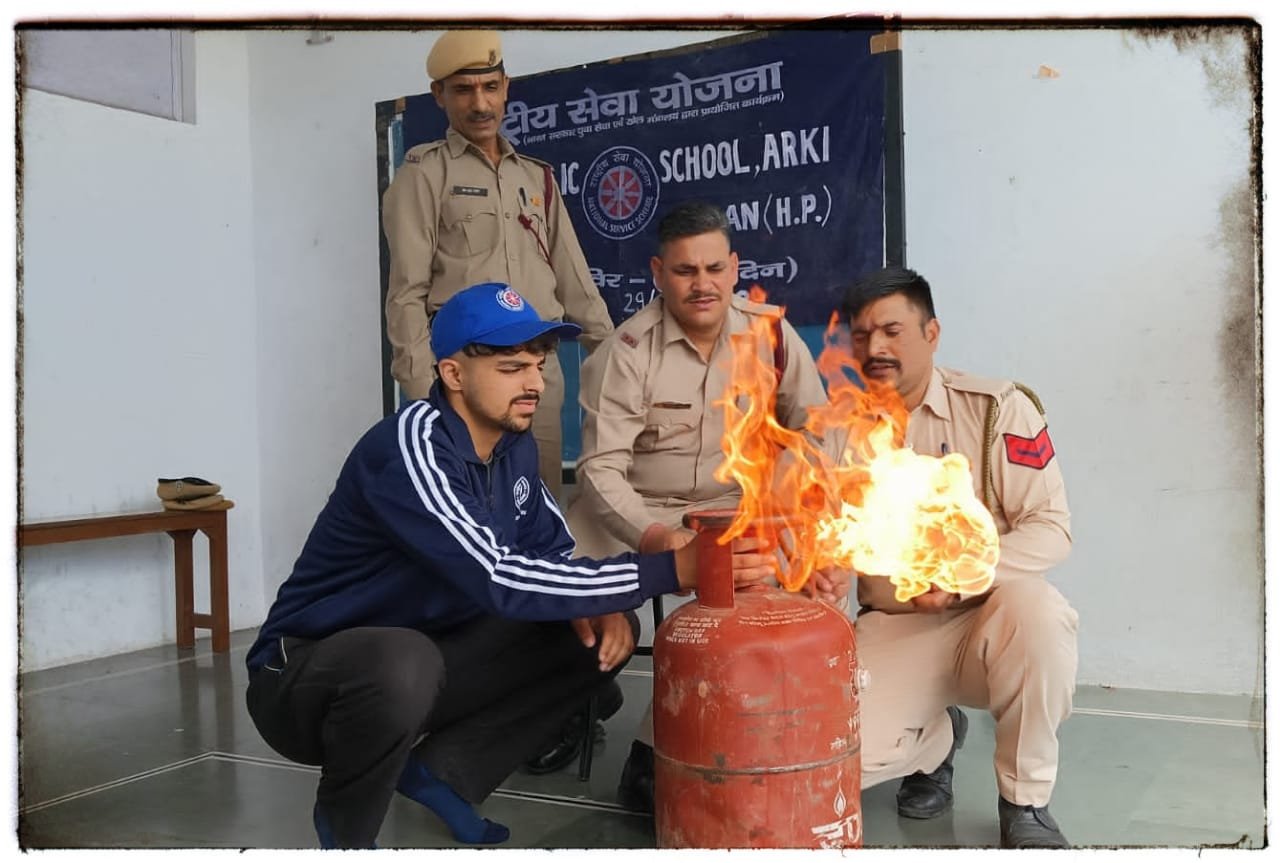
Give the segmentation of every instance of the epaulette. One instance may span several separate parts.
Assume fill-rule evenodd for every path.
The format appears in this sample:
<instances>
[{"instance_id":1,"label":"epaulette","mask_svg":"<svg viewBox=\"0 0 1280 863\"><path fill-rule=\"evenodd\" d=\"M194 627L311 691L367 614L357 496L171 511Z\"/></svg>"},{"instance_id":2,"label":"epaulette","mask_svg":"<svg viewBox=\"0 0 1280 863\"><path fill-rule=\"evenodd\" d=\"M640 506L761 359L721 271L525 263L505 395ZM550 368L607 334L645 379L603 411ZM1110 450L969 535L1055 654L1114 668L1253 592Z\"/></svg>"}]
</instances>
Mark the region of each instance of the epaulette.
<instances>
[{"instance_id":1,"label":"epaulette","mask_svg":"<svg viewBox=\"0 0 1280 863\"><path fill-rule=\"evenodd\" d=\"M555 166L548 162L526 154L522 152L518 154L520 159L533 163L544 169L551 169L554 173L555 169Z\"/></svg>"},{"instance_id":2,"label":"epaulette","mask_svg":"<svg viewBox=\"0 0 1280 863\"><path fill-rule=\"evenodd\" d=\"M772 317L779 317L782 312L782 307L774 304L756 302L734 292L731 299L731 306L749 314L764 315Z\"/></svg>"},{"instance_id":3,"label":"epaulette","mask_svg":"<svg viewBox=\"0 0 1280 863\"><path fill-rule=\"evenodd\" d=\"M989 395L1000 399L1006 396L1016 388L1013 381L983 377L966 372L943 368L939 368L944 386L960 391Z\"/></svg>"},{"instance_id":4,"label":"epaulette","mask_svg":"<svg viewBox=\"0 0 1280 863\"><path fill-rule=\"evenodd\" d=\"M405 153L404 162L416 164L421 162L423 157L428 153L438 149L447 142L443 139L437 140L415 146Z\"/></svg>"},{"instance_id":5,"label":"epaulette","mask_svg":"<svg viewBox=\"0 0 1280 863\"><path fill-rule=\"evenodd\" d=\"M628 318L615 328L619 341L632 348L637 348L641 337L655 328L662 319L661 302L655 301L647 304Z\"/></svg>"}]
</instances>

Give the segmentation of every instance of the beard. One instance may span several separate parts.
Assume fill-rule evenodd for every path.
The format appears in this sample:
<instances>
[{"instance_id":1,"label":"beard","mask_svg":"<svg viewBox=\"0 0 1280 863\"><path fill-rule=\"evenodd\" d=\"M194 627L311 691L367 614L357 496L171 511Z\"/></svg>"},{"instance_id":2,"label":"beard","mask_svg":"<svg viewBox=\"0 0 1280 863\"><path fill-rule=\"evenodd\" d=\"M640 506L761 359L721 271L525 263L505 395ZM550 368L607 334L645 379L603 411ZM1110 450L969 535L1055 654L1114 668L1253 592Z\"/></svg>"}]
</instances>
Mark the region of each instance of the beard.
<instances>
[{"instance_id":1,"label":"beard","mask_svg":"<svg viewBox=\"0 0 1280 863\"><path fill-rule=\"evenodd\" d=\"M532 402L535 408L540 404L540 395L533 394L519 397L512 400L507 409L497 420L498 425L504 432L522 433L530 430L533 420L533 415L515 414L512 409L518 404Z\"/></svg>"},{"instance_id":2,"label":"beard","mask_svg":"<svg viewBox=\"0 0 1280 863\"><path fill-rule=\"evenodd\" d=\"M532 414L517 414L514 409L518 405L522 405L532 402L535 407L540 403L540 394L526 394L511 400L503 413L497 414L492 404L487 406L477 394L470 391L464 391L462 397L470 415L474 420L505 432L522 433L530 430L533 419Z\"/></svg>"},{"instance_id":3,"label":"beard","mask_svg":"<svg viewBox=\"0 0 1280 863\"><path fill-rule=\"evenodd\" d=\"M522 433L527 431L531 428L533 419L532 416L515 416L509 410L499 418L498 424L503 431L514 433Z\"/></svg>"}]
</instances>

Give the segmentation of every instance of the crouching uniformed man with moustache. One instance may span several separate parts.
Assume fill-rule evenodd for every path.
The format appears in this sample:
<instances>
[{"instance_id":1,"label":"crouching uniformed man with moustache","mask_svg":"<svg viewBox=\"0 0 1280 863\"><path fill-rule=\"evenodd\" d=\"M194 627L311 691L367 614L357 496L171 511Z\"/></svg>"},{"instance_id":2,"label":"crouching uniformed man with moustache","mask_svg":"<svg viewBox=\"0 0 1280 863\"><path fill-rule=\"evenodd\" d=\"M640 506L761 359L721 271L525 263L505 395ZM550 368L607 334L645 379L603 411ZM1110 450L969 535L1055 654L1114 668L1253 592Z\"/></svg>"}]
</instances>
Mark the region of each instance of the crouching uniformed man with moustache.
<instances>
[{"instance_id":1,"label":"crouching uniformed man with moustache","mask_svg":"<svg viewBox=\"0 0 1280 863\"><path fill-rule=\"evenodd\" d=\"M991 590L968 599L936 588L905 603L896 601L889 578L873 573L858 574L856 631L859 665L869 672L869 685L859 694L864 787L903 776L896 801L901 817L934 818L953 808L953 760L969 725L958 705L989 711L995 720L995 771L999 795L997 810L1003 848L1067 848L1067 841L1048 809L1059 766L1058 728L1070 713L1077 665L1077 614L1045 575L1071 551L1070 517L1062 472L1037 399L1020 385L933 366L941 331L928 281L912 270L892 266L861 279L847 291L843 312L850 325L852 352L866 377L894 385L910 411L905 442L916 452L929 455L964 454L972 467L975 491L991 512L999 535L999 560ZM838 454L846 443L836 431L825 442Z\"/></svg>"}]
</instances>

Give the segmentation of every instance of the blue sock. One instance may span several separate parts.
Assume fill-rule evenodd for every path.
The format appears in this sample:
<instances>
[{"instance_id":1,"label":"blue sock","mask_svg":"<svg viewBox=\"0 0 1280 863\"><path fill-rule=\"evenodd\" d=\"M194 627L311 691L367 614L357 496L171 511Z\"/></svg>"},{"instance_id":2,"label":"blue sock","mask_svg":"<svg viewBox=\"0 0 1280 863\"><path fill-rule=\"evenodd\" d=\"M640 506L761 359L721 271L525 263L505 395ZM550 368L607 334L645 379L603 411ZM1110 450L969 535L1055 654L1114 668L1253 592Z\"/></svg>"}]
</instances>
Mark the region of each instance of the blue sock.
<instances>
[{"instance_id":1,"label":"blue sock","mask_svg":"<svg viewBox=\"0 0 1280 863\"><path fill-rule=\"evenodd\" d=\"M328 818L317 801L313 808L313 824L317 834L321 849L329 850L340 848L333 836L332 828ZM371 843L370 847L376 849L376 843Z\"/></svg>"},{"instance_id":2,"label":"blue sock","mask_svg":"<svg viewBox=\"0 0 1280 863\"><path fill-rule=\"evenodd\" d=\"M433 775L417 758L411 754L397 784L398 791L428 808L443 820L458 841L473 844L494 844L505 842L510 836L510 830L505 826L481 817L468 802L463 799L447 784Z\"/></svg>"}]
</instances>

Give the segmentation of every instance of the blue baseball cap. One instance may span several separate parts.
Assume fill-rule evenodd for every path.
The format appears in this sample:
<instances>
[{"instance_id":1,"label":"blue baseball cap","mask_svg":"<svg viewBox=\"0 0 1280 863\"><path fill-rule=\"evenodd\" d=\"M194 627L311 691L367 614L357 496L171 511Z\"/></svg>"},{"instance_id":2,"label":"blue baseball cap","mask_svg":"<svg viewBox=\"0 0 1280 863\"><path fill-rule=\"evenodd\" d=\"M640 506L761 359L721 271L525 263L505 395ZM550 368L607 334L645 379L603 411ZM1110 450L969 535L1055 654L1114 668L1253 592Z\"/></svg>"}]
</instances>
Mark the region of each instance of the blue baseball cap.
<instances>
[{"instance_id":1,"label":"blue baseball cap","mask_svg":"<svg viewBox=\"0 0 1280 863\"><path fill-rule=\"evenodd\" d=\"M582 330L576 324L543 320L528 302L508 284L496 282L486 282L464 289L445 302L436 313L431 323L431 346L437 360L449 357L470 344L481 344L499 347L509 347L522 344L547 333L553 333L563 338L575 338Z\"/></svg>"}]
</instances>

